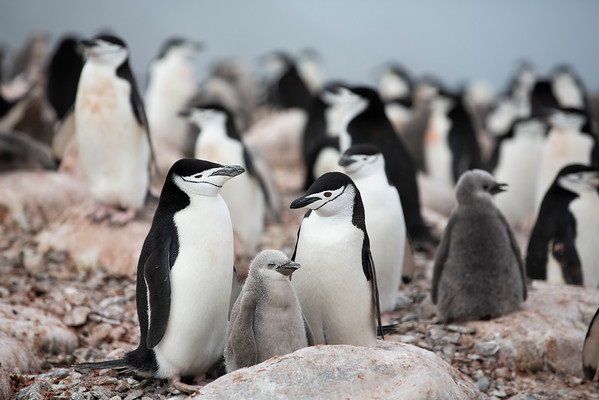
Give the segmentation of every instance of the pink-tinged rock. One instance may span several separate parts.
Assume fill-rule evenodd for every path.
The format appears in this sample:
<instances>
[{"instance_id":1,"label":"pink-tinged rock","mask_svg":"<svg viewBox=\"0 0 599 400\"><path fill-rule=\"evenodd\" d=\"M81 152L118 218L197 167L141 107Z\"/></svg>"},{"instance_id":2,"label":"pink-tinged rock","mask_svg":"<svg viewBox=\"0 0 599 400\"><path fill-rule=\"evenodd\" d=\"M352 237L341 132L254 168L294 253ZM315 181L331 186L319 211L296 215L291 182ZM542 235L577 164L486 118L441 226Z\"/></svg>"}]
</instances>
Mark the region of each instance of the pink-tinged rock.
<instances>
[{"instance_id":1,"label":"pink-tinged rock","mask_svg":"<svg viewBox=\"0 0 599 400\"><path fill-rule=\"evenodd\" d=\"M33 231L39 230L71 207L82 202L87 196L87 192L84 186L70 175L61 173L45 171L24 171L2 174L0 176L0 220L3 224L16 224L22 229Z\"/></svg>"},{"instance_id":2,"label":"pink-tinged rock","mask_svg":"<svg viewBox=\"0 0 599 400\"><path fill-rule=\"evenodd\" d=\"M462 400L487 398L472 383L459 372L433 353L411 345L379 341L376 348L345 346L319 346L302 349L282 357L276 357L249 368L241 369L220 378L202 388L194 399L347 399L451 399Z\"/></svg>"},{"instance_id":3,"label":"pink-tinged rock","mask_svg":"<svg viewBox=\"0 0 599 400\"><path fill-rule=\"evenodd\" d=\"M37 368L48 354L70 354L78 345L78 340L76 334L58 319L34 308L14 305L0 304L0 365L11 373L15 368L22 373L26 373Z\"/></svg>"},{"instance_id":4,"label":"pink-tinged rock","mask_svg":"<svg viewBox=\"0 0 599 400\"><path fill-rule=\"evenodd\" d=\"M535 281L529 291L528 298L519 311L493 320L471 322L466 325L476 328L476 340L485 341L494 341L500 346L496 356L512 369L523 371L533 371L546 370L569 375L582 376L581 352L586 330L599 304L599 290L567 285L554 285L539 281Z\"/></svg>"},{"instance_id":5,"label":"pink-tinged rock","mask_svg":"<svg viewBox=\"0 0 599 400\"><path fill-rule=\"evenodd\" d=\"M139 256L143 242L149 230L151 221L148 215L139 216L134 220L123 226L112 225L107 222L95 223L88 216L92 209L92 204L86 204L70 210L37 235L38 249L43 253L49 250L65 251L81 270L103 267L110 274L114 276L131 276L135 273Z\"/></svg>"}]
</instances>

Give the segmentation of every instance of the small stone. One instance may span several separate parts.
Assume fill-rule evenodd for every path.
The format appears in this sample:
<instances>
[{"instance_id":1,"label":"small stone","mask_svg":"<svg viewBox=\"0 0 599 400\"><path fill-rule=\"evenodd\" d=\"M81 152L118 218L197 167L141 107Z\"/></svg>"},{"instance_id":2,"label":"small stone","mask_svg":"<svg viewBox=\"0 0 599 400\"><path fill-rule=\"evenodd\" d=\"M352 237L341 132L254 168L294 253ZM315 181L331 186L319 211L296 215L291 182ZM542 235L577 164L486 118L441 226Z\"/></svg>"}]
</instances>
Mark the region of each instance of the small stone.
<instances>
[{"instance_id":1,"label":"small stone","mask_svg":"<svg viewBox=\"0 0 599 400\"><path fill-rule=\"evenodd\" d=\"M476 383L477 387L482 391L486 391L490 386L491 382L489 378L485 376L483 376L477 380Z\"/></svg>"},{"instance_id":2,"label":"small stone","mask_svg":"<svg viewBox=\"0 0 599 400\"><path fill-rule=\"evenodd\" d=\"M507 396L507 393L503 390L493 390L490 394L491 396L495 396L501 398L503 398Z\"/></svg>"},{"instance_id":3,"label":"small stone","mask_svg":"<svg viewBox=\"0 0 599 400\"><path fill-rule=\"evenodd\" d=\"M114 396L109 399L110 400L122 400L121 396L117 395Z\"/></svg>"},{"instance_id":4,"label":"small stone","mask_svg":"<svg viewBox=\"0 0 599 400\"><path fill-rule=\"evenodd\" d=\"M69 312L64 316L63 321L67 326L76 327L84 325L86 322L89 315L91 311L90 307L80 306L75 307Z\"/></svg>"},{"instance_id":5,"label":"small stone","mask_svg":"<svg viewBox=\"0 0 599 400\"><path fill-rule=\"evenodd\" d=\"M454 332L457 332L463 334L474 334L476 333L476 329L474 327L458 325L451 324L446 326L447 330Z\"/></svg>"},{"instance_id":6,"label":"small stone","mask_svg":"<svg viewBox=\"0 0 599 400\"><path fill-rule=\"evenodd\" d=\"M413 313L408 313L403 316L402 317L400 321L402 322L406 322L413 321L417 320L418 318L417 314Z\"/></svg>"},{"instance_id":7,"label":"small stone","mask_svg":"<svg viewBox=\"0 0 599 400\"><path fill-rule=\"evenodd\" d=\"M396 310L409 308L408 307L412 304L412 299L401 292L397 297L396 300L396 304L395 308Z\"/></svg>"},{"instance_id":8,"label":"small stone","mask_svg":"<svg viewBox=\"0 0 599 400\"><path fill-rule=\"evenodd\" d=\"M120 380L115 387L115 389L114 390L118 392L122 392L126 391L130 389L130 385L125 381L124 380Z\"/></svg>"},{"instance_id":9,"label":"small stone","mask_svg":"<svg viewBox=\"0 0 599 400\"><path fill-rule=\"evenodd\" d=\"M126 400L134 400L140 398L144 394L143 390L139 389L136 389L132 391L123 399Z\"/></svg>"},{"instance_id":10,"label":"small stone","mask_svg":"<svg viewBox=\"0 0 599 400\"><path fill-rule=\"evenodd\" d=\"M442 338L442 342L455 344L459 343L461 335L460 333L455 332L445 336Z\"/></svg>"},{"instance_id":11,"label":"small stone","mask_svg":"<svg viewBox=\"0 0 599 400\"><path fill-rule=\"evenodd\" d=\"M444 356L452 360L455 354L455 347L453 344L449 344L445 346L444 346L442 350Z\"/></svg>"},{"instance_id":12,"label":"small stone","mask_svg":"<svg viewBox=\"0 0 599 400\"><path fill-rule=\"evenodd\" d=\"M447 333L443 330L438 328L433 328L429 331L431 339L435 341L442 339L445 335Z\"/></svg>"},{"instance_id":13,"label":"small stone","mask_svg":"<svg viewBox=\"0 0 599 400\"><path fill-rule=\"evenodd\" d=\"M499 350L499 345L495 340L492 340L488 341L481 341L476 343L475 346L476 351L482 355L486 357L490 357L495 355Z\"/></svg>"},{"instance_id":14,"label":"small stone","mask_svg":"<svg viewBox=\"0 0 599 400\"><path fill-rule=\"evenodd\" d=\"M482 360L482 357L480 355L476 354L469 354L467 355L468 359L473 360Z\"/></svg>"},{"instance_id":15,"label":"small stone","mask_svg":"<svg viewBox=\"0 0 599 400\"><path fill-rule=\"evenodd\" d=\"M73 287L66 287L64 290L64 295L67 300L70 303L75 306L81 306L84 302L86 298L85 294L79 290Z\"/></svg>"},{"instance_id":16,"label":"small stone","mask_svg":"<svg viewBox=\"0 0 599 400\"><path fill-rule=\"evenodd\" d=\"M418 339L418 338L414 336L410 335L399 335L394 338L398 339L396 340L403 343L410 343L408 344L415 343Z\"/></svg>"}]
</instances>

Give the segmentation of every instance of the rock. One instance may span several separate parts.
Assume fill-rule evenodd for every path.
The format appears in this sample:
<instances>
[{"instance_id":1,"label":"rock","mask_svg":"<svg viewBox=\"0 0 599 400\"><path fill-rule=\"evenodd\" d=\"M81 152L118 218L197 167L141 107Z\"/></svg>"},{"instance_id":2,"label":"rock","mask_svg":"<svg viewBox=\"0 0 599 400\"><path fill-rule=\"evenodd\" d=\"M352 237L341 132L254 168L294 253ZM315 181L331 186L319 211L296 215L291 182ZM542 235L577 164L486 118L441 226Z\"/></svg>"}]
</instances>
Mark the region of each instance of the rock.
<instances>
[{"instance_id":1,"label":"rock","mask_svg":"<svg viewBox=\"0 0 599 400\"><path fill-rule=\"evenodd\" d=\"M482 391L486 391L490 386L491 382L489 378L485 376L479 378L476 383L477 387Z\"/></svg>"},{"instance_id":2,"label":"rock","mask_svg":"<svg viewBox=\"0 0 599 400\"><path fill-rule=\"evenodd\" d=\"M109 225L108 222L94 223L87 217L92 209L91 203L71 209L36 236L39 250L45 252L50 250L67 252L80 270L102 267L110 274L114 276L132 276L136 270L137 263L142 244L152 221L144 215L139 217L123 226L117 226Z\"/></svg>"},{"instance_id":3,"label":"rock","mask_svg":"<svg viewBox=\"0 0 599 400\"><path fill-rule=\"evenodd\" d=\"M84 325L86 322L89 315L91 311L90 307L82 306L75 307L69 312L64 316L63 321L67 326L76 327Z\"/></svg>"},{"instance_id":4,"label":"rock","mask_svg":"<svg viewBox=\"0 0 599 400\"><path fill-rule=\"evenodd\" d=\"M136 389L132 391L123 399L126 400L134 400L139 398L143 395L144 391L140 389Z\"/></svg>"},{"instance_id":5,"label":"rock","mask_svg":"<svg viewBox=\"0 0 599 400\"><path fill-rule=\"evenodd\" d=\"M50 389L50 385L48 383L39 381L41 382L36 382L19 391L14 400L44 400L48 398L44 392Z\"/></svg>"},{"instance_id":6,"label":"rock","mask_svg":"<svg viewBox=\"0 0 599 400\"><path fill-rule=\"evenodd\" d=\"M14 224L27 231L37 231L59 216L66 210L83 201L88 196L85 187L70 175L61 173L44 171L22 171L0 175L0 217L0 224Z\"/></svg>"},{"instance_id":7,"label":"rock","mask_svg":"<svg viewBox=\"0 0 599 400\"><path fill-rule=\"evenodd\" d=\"M349 346L319 346L302 349L282 357L275 357L255 366L239 370L224 376L203 387L195 399L239 398L256 399L354 398L359 399L388 398L423 399L441 398L446 399L480 399L485 397L471 382L466 380L459 372L434 354L411 345L380 341L374 349L370 348Z\"/></svg>"},{"instance_id":8,"label":"rock","mask_svg":"<svg viewBox=\"0 0 599 400\"><path fill-rule=\"evenodd\" d=\"M495 355L499 350L500 348L499 344L496 341L492 340L490 341L481 341L476 343L475 346L475 350L480 354L486 357L490 357Z\"/></svg>"},{"instance_id":9,"label":"rock","mask_svg":"<svg viewBox=\"0 0 599 400\"><path fill-rule=\"evenodd\" d=\"M12 398L12 391L10 379L9 374L2 368L0 368L0 399L7 399Z\"/></svg>"},{"instance_id":10,"label":"rock","mask_svg":"<svg viewBox=\"0 0 599 400\"><path fill-rule=\"evenodd\" d=\"M509 369L521 371L535 371L544 370L582 377L581 354L582 346L586 331L599 302L599 290L595 289L564 285L553 285L545 282L535 281L529 291L529 297L519 311L488 321L469 322L466 326L476 329L475 339L483 341L495 341L500 349L498 357Z\"/></svg>"},{"instance_id":11,"label":"rock","mask_svg":"<svg viewBox=\"0 0 599 400\"><path fill-rule=\"evenodd\" d=\"M41 311L30 307L0 304L0 363L11 372L14 368L25 374L37 368L39 363L43 358L40 353L59 354L69 354L78 346L78 339L74 332L65 326L61 321L54 317L45 314Z\"/></svg>"},{"instance_id":12,"label":"rock","mask_svg":"<svg viewBox=\"0 0 599 400\"><path fill-rule=\"evenodd\" d=\"M455 325L451 324L446 326L447 330L454 332L457 332L463 334L472 334L476 333L476 329L473 327L469 326Z\"/></svg>"}]
</instances>

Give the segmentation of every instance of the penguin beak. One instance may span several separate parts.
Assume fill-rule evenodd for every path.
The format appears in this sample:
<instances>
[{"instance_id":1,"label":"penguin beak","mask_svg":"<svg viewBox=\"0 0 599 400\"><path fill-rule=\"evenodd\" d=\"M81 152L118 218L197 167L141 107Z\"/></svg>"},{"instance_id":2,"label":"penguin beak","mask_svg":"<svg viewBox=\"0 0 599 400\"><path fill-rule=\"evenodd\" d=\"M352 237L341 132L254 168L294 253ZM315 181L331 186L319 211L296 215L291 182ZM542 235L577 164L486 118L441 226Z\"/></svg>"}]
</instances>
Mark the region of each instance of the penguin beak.
<instances>
[{"instance_id":1,"label":"penguin beak","mask_svg":"<svg viewBox=\"0 0 599 400\"><path fill-rule=\"evenodd\" d=\"M230 165L232 166L224 166L221 168L213 172L210 176L223 176L234 177L239 175L246 171L243 167L235 165Z\"/></svg>"},{"instance_id":2,"label":"penguin beak","mask_svg":"<svg viewBox=\"0 0 599 400\"><path fill-rule=\"evenodd\" d=\"M506 191L508 186L506 183L497 183L489 190L492 195L494 195Z\"/></svg>"},{"instance_id":3,"label":"penguin beak","mask_svg":"<svg viewBox=\"0 0 599 400\"><path fill-rule=\"evenodd\" d=\"M179 118L180 117L186 119L190 117L191 115L191 111L189 110L183 110L178 113Z\"/></svg>"},{"instance_id":4,"label":"penguin beak","mask_svg":"<svg viewBox=\"0 0 599 400\"><path fill-rule=\"evenodd\" d=\"M91 48L95 46L96 46L96 44L94 40L91 40L87 39L85 40L81 40L80 43L84 48Z\"/></svg>"},{"instance_id":5,"label":"penguin beak","mask_svg":"<svg viewBox=\"0 0 599 400\"><path fill-rule=\"evenodd\" d=\"M285 276L291 276L296 270L300 268L300 264L290 260L286 263L278 266L274 269L278 272Z\"/></svg>"},{"instance_id":6,"label":"penguin beak","mask_svg":"<svg viewBox=\"0 0 599 400\"><path fill-rule=\"evenodd\" d=\"M307 195L309 196L303 196L294 200L290 205L290 209L297 209L305 207L310 204L320 200L320 198L316 197L311 197L311 195Z\"/></svg>"},{"instance_id":7,"label":"penguin beak","mask_svg":"<svg viewBox=\"0 0 599 400\"><path fill-rule=\"evenodd\" d=\"M356 162L358 160L356 160L350 156L344 155L342 155L339 161L339 165L343 167L346 167Z\"/></svg>"}]
</instances>

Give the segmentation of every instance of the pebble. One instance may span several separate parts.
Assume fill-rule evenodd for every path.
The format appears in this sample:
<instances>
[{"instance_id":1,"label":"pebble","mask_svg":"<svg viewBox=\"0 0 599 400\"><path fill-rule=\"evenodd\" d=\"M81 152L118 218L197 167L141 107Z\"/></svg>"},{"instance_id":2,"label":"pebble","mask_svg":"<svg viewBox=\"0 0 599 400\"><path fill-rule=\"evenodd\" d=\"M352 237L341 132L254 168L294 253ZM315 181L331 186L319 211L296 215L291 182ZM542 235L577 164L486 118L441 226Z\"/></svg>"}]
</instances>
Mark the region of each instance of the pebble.
<instances>
[{"instance_id":1,"label":"pebble","mask_svg":"<svg viewBox=\"0 0 599 400\"><path fill-rule=\"evenodd\" d=\"M418 338L414 336L410 335L399 335L395 337L399 342L411 344L417 342L418 340Z\"/></svg>"},{"instance_id":2,"label":"pebble","mask_svg":"<svg viewBox=\"0 0 599 400\"><path fill-rule=\"evenodd\" d=\"M143 390L140 389L136 389L132 391L123 399L126 400L134 400L139 398L142 397L144 393Z\"/></svg>"},{"instance_id":3,"label":"pebble","mask_svg":"<svg viewBox=\"0 0 599 400\"><path fill-rule=\"evenodd\" d=\"M484 392L485 391L490 387L491 382L489 378L483 375L483 376L476 381L476 384L479 389L480 390Z\"/></svg>"},{"instance_id":4,"label":"pebble","mask_svg":"<svg viewBox=\"0 0 599 400\"><path fill-rule=\"evenodd\" d=\"M443 338L446 334L447 333L443 330L438 328L431 328L429 332L432 340L437 341Z\"/></svg>"},{"instance_id":5,"label":"pebble","mask_svg":"<svg viewBox=\"0 0 599 400\"><path fill-rule=\"evenodd\" d=\"M67 300L70 303L75 306L81 306L85 302L86 298L85 294L81 291L73 287L66 287L63 292L64 295Z\"/></svg>"},{"instance_id":6,"label":"pebble","mask_svg":"<svg viewBox=\"0 0 599 400\"><path fill-rule=\"evenodd\" d=\"M473 327L458 325L451 324L446 326L447 330L454 332L457 332L463 334L475 334L477 330Z\"/></svg>"},{"instance_id":7,"label":"pebble","mask_svg":"<svg viewBox=\"0 0 599 400\"><path fill-rule=\"evenodd\" d=\"M86 322L89 315L91 311L90 307L82 306L75 307L69 312L64 316L63 321L67 326L76 327L84 325Z\"/></svg>"},{"instance_id":8,"label":"pebble","mask_svg":"<svg viewBox=\"0 0 599 400\"><path fill-rule=\"evenodd\" d=\"M401 322L406 322L418 320L418 315L414 313L408 313L401 317Z\"/></svg>"},{"instance_id":9,"label":"pebble","mask_svg":"<svg viewBox=\"0 0 599 400\"><path fill-rule=\"evenodd\" d=\"M400 293L398 295L396 299L396 304L395 308L396 310L409 308L408 307L412 304L412 299L404 294Z\"/></svg>"},{"instance_id":10,"label":"pebble","mask_svg":"<svg viewBox=\"0 0 599 400\"><path fill-rule=\"evenodd\" d=\"M445 336L442 338L442 342L455 344L459 343L461 335L461 334L456 332Z\"/></svg>"},{"instance_id":11,"label":"pebble","mask_svg":"<svg viewBox=\"0 0 599 400\"><path fill-rule=\"evenodd\" d=\"M486 357L490 357L495 355L499 350L499 345L495 340L491 340L489 341L480 341L475 344L475 350L482 355Z\"/></svg>"},{"instance_id":12,"label":"pebble","mask_svg":"<svg viewBox=\"0 0 599 400\"><path fill-rule=\"evenodd\" d=\"M501 398L503 398L507 396L507 393L503 390L493 390L490 394L491 396L495 396Z\"/></svg>"},{"instance_id":13,"label":"pebble","mask_svg":"<svg viewBox=\"0 0 599 400\"><path fill-rule=\"evenodd\" d=\"M117 395L114 396L109 399L110 400L122 400L121 396Z\"/></svg>"}]
</instances>

